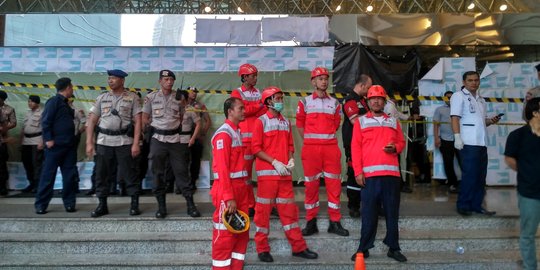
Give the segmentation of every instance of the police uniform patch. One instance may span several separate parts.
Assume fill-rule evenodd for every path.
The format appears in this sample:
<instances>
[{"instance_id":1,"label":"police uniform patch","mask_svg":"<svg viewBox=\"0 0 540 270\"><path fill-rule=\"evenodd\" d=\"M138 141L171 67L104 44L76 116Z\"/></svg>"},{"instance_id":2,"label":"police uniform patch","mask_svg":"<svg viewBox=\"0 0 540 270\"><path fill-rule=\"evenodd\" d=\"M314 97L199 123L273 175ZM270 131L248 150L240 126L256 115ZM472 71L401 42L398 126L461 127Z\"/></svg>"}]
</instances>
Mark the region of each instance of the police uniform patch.
<instances>
[{"instance_id":1,"label":"police uniform patch","mask_svg":"<svg viewBox=\"0 0 540 270\"><path fill-rule=\"evenodd\" d=\"M223 140L221 139L216 142L216 146L218 150L221 149L223 149Z\"/></svg>"}]
</instances>

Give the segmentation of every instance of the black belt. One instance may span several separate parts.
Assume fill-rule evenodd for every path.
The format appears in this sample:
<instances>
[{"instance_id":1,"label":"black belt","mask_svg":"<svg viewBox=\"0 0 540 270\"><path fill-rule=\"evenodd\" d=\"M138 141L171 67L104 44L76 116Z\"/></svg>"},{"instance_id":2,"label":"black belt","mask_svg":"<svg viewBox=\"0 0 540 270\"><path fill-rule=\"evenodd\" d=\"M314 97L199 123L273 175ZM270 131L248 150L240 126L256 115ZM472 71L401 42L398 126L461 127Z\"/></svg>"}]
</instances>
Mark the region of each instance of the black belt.
<instances>
[{"instance_id":1,"label":"black belt","mask_svg":"<svg viewBox=\"0 0 540 270\"><path fill-rule=\"evenodd\" d=\"M126 135L128 130L127 129L117 130L113 130L105 129L98 127L97 128L98 132L106 135L115 136Z\"/></svg>"},{"instance_id":2,"label":"black belt","mask_svg":"<svg viewBox=\"0 0 540 270\"><path fill-rule=\"evenodd\" d=\"M192 132L190 131L182 131L177 134L181 135L192 135Z\"/></svg>"},{"instance_id":3,"label":"black belt","mask_svg":"<svg viewBox=\"0 0 540 270\"><path fill-rule=\"evenodd\" d=\"M39 132L35 133L25 133L24 136L28 138L30 138L37 137L42 135L42 132Z\"/></svg>"},{"instance_id":4,"label":"black belt","mask_svg":"<svg viewBox=\"0 0 540 270\"><path fill-rule=\"evenodd\" d=\"M168 136L171 135L175 135L180 133L180 131L179 129L169 130L163 130L154 128L154 130L153 130L155 134L164 135Z\"/></svg>"}]
</instances>

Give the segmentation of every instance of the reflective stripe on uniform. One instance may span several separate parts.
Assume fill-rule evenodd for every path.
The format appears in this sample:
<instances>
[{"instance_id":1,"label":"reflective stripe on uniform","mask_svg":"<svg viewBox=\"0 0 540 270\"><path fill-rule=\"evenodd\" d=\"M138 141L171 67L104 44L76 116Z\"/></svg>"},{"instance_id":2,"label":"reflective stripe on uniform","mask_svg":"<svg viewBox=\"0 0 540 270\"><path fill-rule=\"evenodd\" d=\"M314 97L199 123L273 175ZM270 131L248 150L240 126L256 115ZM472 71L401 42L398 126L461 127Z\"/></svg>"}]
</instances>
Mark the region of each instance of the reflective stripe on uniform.
<instances>
[{"instance_id":1,"label":"reflective stripe on uniform","mask_svg":"<svg viewBox=\"0 0 540 270\"><path fill-rule=\"evenodd\" d=\"M304 135L304 139L334 139L336 138L335 134L327 134L309 133L305 133Z\"/></svg>"},{"instance_id":2,"label":"reflective stripe on uniform","mask_svg":"<svg viewBox=\"0 0 540 270\"><path fill-rule=\"evenodd\" d=\"M231 172L229 177L232 178L239 178L246 177L248 176L247 171L240 171L236 172ZM219 179L219 174L215 172L213 174L214 179Z\"/></svg>"},{"instance_id":3,"label":"reflective stripe on uniform","mask_svg":"<svg viewBox=\"0 0 540 270\"><path fill-rule=\"evenodd\" d=\"M305 209L313 209L319 207L320 202L318 200L316 203L312 204L307 204L303 205L305 206Z\"/></svg>"},{"instance_id":4,"label":"reflective stripe on uniform","mask_svg":"<svg viewBox=\"0 0 540 270\"><path fill-rule=\"evenodd\" d=\"M371 166L363 167L364 174L365 173L371 173L379 171L388 171L399 172L399 168L398 166L390 165L375 165Z\"/></svg>"},{"instance_id":5,"label":"reflective stripe on uniform","mask_svg":"<svg viewBox=\"0 0 540 270\"><path fill-rule=\"evenodd\" d=\"M283 227L284 231L288 231L292 229L297 228L299 227L298 223L294 222L296 223L293 223L288 225L284 225Z\"/></svg>"},{"instance_id":6,"label":"reflective stripe on uniform","mask_svg":"<svg viewBox=\"0 0 540 270\"><path fill-rule=\"evenodd\" d=\"M326 172L323 172L323 176L326 178L334 179L338 179L341 180L340 177L340 175L339 174L335 174Z\"/></svg>"},{"instance_id":7,"label":"reflective stripe on uniform","mask_svg":"<svg viewBox=\"0 0 540 270\"><path fill-rule=\"evenodd\" d=\"M269 232L268 228L260 227L257 226L256 228L256 232L259 232L264 234L268 234Z\"/></svg>"},{"instance_id":8,"label":"reflective stripe on uniform","mask_svg":"<svg viewBox=\"0 0 540 270\"><path fill-rule=\"evenodd\" d=\"M294 203L294 198L276 198L275 202L277 203L275 204L287 204Z\"/></svg>"},{"instance_id":9,"label":"reflective stripe on uniform","mask_svg":"<svg viewBox=\"0 0 540 270\"><path fill-rule=\"evenodd\" d=\"M222 267L229 266L231 263L231 259L226 259L228 260L212 260L212 265L216 267Z\"/></svg>"},{"instance_id":10,"label":"reflective stripe on uniform","mask_svg":"<svg viewBox=\"0 0 540 270\"><path fill-rule=\"evenodd\" d=\"M248 132L244 133L241 133L242 138L251 138L252 137L252 133Z\"/></svg>"},{"instance_id":11,"label":"reflective stripe on uniform","mask_svg":"<svg viewBox=\"0 0 540 270\"><path fill-rule=\"evenodd\" d=\"M321 174L318 174L314 176L307 176L303 177L305 178L305 182L319 181L319 180L321 176Z\"/></svg>"},{"instance_id":12,"label":"reflective stripe on uniform","mask_svg":"<svg viewBox=\"0 0 540 270\"><path fill-rule=\"evenodd\" d=\"M232 251L231 256L232 259L241 260L243 261L245 258L245 254L238 253L234 252L233 253Z\"/></svg>"},{"instance_id":13,"label":"reflective stripe on uniform","mask_svg":"<svg viewBox=\"0 0 540 270\"><path fill-rule=\"evenodd\" d=\"M352 190L361 191L362 189L361 188L347 185L347 187L345 188Z\"/></svg>"},{"instance_id":14,"label":"reflective stripe on uniform","mask_svg":"<svg viewBox=\"0 0 540 270\"><path fill-rule=\"evenodd\" d=\"M305 110L307 114L314 113L321 113L334 115L336 111L336 108L329 108L331 109L323 108L306 108L306 110Z\"/></svg>"},{"instance_id":15,"label":"reflective stripe on uniform","mask_svg":"<svg viewBox=\"0 0 540 270\"><path fill-rule=\"evenodd\" d=\"M256 202L262 204L270 204L274 202L274 200L272 199L257 197L256 198Z\"/></svg>"},{"instance_id":16,"label":"reflective stripe on uniform","mask_svg":"<svg viewBox=\"0 0 540 270\"><path fill-rule=\"evenodd\" d=\"M219 230L227 230L227 229L223 223L215 223L214 221L213 225L214 229Z\"/></svg>"},{"instance_id":17,"label":"reflective stripe on uniform","mask_svg":"<svg viewBox=\"0 0 540 270\"><path fill-rule=\"evenodd\" d=\"M252 155L244 155L244 159L247 160L253 160L254 158L254 156Z\"/></svg>"},{"instance_id":18,"label":"reflective stripe on uniform","mask_svg":"<svg viewBox=\"0 0 540 270\"><path fill-rule=\"evenodd\" d=\"M328 202L328 207L334 209L340 209L340 205L339 204L331 203L333 202Z\"/></svg>"},{"instance_id":19,"label":"reflective stripe on uniform","mask_svg":"<svg viewBox=\"0 0 540 270\"><path fill-rule=\"evenodd\" d=\"M279 173L275 170L257 170L256 172L257 176L279 176Z\"/></svg>"}]
</instances>

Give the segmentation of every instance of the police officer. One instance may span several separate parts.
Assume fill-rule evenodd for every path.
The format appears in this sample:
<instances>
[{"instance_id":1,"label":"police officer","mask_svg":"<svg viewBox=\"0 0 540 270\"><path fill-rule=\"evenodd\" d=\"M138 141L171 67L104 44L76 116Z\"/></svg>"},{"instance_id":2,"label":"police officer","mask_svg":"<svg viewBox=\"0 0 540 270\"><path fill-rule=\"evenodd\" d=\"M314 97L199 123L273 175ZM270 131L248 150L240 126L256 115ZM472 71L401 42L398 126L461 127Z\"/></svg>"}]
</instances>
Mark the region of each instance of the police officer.
<instances>
[{"instance_id":1,"label":"police officer","mask_svg":"<svg viewBox=\"0 0 540 270\"><path fill-rule=\"evenodd\" d=\"M165 218L167 214L166 205L166 184L164 176L168 159L171 164L175 177L176 185L180 190L185 198L187 203L187 213L192 217L199 217L200 213L197 209L193 200L193 191L191 187L188 170L188 156L183 154L187 152L187 144L181 144L182 121L184 110L187 100L182 95L172 90L176 78L174 73L169 70L160 70L159 77L160 90L147 95L144 101L143 112L143 123L146 128L149 124L154 133L150 143L150 152L149 157L152 161L152 171L154 179L153 184L153 191L156 197L158 204L158 210L155 214L156 218Z\"/></svg>"},{"instance_id":2,"label":"police officer","mask_svg":"<svg viewBox=\"0 0 540 270\"><path fill-rule=\"evenodd\" d=\"M189 95L188 91L183 90L179 90L182 100L185 100L186 105L185 110L183 114L183 121L181 125L180 140L181 144L187 144L186 150L185 154L187 155L186 159L189 160L190 158L190 151L197 141L202 127L200 114L195 107L188 103L189 99ZM193 176L186 175L190 180L191 189L196 190L195 186L195 182L193 180Z\"/></svg>"},{"instance_id":3,"label":"police officer","mask_svg":"<svg viewBox=\"0 0 540 270\"><path fill-rule=\"evenodd\" d=\"M7 148L7 144L3 142L8 135L8 131L16 126L17 122L14 108L6 104L5 101L8 97L5 91L0 90L0 195L8 195L8 189L7 185L9 177L9 173L7 167L7 161L9 158L9 156Z\"/></svg>"},{"instance_id":4,"label":"police officer","mask_svg":"<svg viewBox=\"0 0 540 270\"><path fill-rule=\"evenodd\" d=\"M130 215L139 215L139 181L136 175L134 158L140 154L139 140L141 129L141 120L140 116L141 110L140 99L135 93L127 91L124 87L125 78L129 75L121 70L108 70L108 84L111 90L98 96L90 111L86 133L87 137L86 144L86 153L91 158L95 150L96 170L96 194L99 200L97 208L91 214L92 218L108 214L107 198L110 191L110 174L115 171L112 167L116 165L125 177L127 192L131 199ZM94 129L99 119L96 148L94 151Z\"/></svg>"},{"instance_id":5,"label":"police officer","mask_svg":"<svg viewBox=\"0 0 540 270\"><path fill-rule=\"evenodd\" d=\"M63 190L62 191L62 199L66 212L75 212L76 196L76 164L77 152L74 146L75 129L74 124L74 111L68 106L68 100L73 94L73 87L70 78L63 77L57 80L55 84L57 91L57 95L49 99L46 104L42 114L42 135L45 146L45 159L36 195L35 206L36 214L46 214L48 206L53 196L54 184L58 167L61 169Z\"/></svg>"},{"instance_id":6,"label":"police officer","mask_svg":"<svg viewBox=\"0 0 540 270\"><path fill-rule=\"evenodd\" d=\"M34 193L38 184L43 160L43 146L41 120L42 110L40 107L40 97L36 95L29 95L28 104L29 109L24 120L22 129L20 133L21 149L21 157L23 165L24 166L29 184L29 185L21 191Z\"/></svg>"},{"instance_id":7,"label":"police officer","mask_svg":"<svg viewBox=\"0 0 540 270\"><path fill-rule=\"evenodd\" d=\"M190 165L190 172L192 188L196 191L196 182L199 176L202 156L207 133L212 124L210 116L207 110L206 105L197 99L198 90L194 87L188 87L188 104L194 108L198 113L201 119L200 130L197 136L193 135L196 138L195 142L190 148L190 156L191 160ZM193 134L196 127L192 127Z\"/></svg>"},{"instance_id":8,"label":"police officer","mask_svg":"<svg viewBox=\"0 0 540 270\"><path fill-rule=\"evenodd\" d=\"M343 145L345 152L347 164L347 191L349 215L354 218L360 217L360 201L361 187L356 182L354 172L352 165L351 145L353 125L357 118L367 113L369 110L366 97L367 91L372 85L372 80L368 75L362 74L357 79L354 87L350 93L344 100L343 111L347 119L344 120L342 128L342 133Z\"/></svg>"}]
</instances>

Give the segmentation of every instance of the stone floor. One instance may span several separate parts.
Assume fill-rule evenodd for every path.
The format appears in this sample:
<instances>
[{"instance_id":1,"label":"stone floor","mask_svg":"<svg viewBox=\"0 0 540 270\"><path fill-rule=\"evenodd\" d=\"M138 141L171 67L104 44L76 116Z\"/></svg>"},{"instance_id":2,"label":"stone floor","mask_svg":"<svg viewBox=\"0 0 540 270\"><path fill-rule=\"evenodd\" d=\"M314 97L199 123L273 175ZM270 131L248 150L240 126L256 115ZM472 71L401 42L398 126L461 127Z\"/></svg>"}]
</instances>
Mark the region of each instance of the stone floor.
<instances>
[{"instance_id":1,"label":"stone floor","mask_svg":"<svg viewBox=\"0 0 540 270\"><path fill-rule=\"evenodd\" d=\"M457 216L455 209L457 194L449 194L447 186L434 182L430 184L417 184L413 187L414 193L401 193L401 208L400 215L405 216ZM516 187L486 187L487 192L485 200L486 208L493 211L497 211L498 216L518 216ZM11 191L7 197L0 197L0 218L7 217L39 217L34 212L33 204L34 200L31 194L22 194L18 191ZM82 190L77 199L77 213L65 213L60 196L56 194L48 209L49 213L41 217L87 217L97 204L97 198L93 196L86 196ZM109 201L111 216L126 216L130 197L110 196ZM194 197L202 213L207 216L211 214L213 210L208 189L199 189ZM174 216L177 212L185 216L185 201L181 195L167 194L167 201L170 214ZM148 190L145 195L141 197L141 209L144 215L152 216L157 207L155 199ZM295 187L295 199L303 216L304 187ZM342 193L342 214L347 215L345 188ZM325 203L326 199L325 189L321 188L320 200ZM321 202L321 212L326 213L326 204Z\"/></svg>"}]
</instances>

